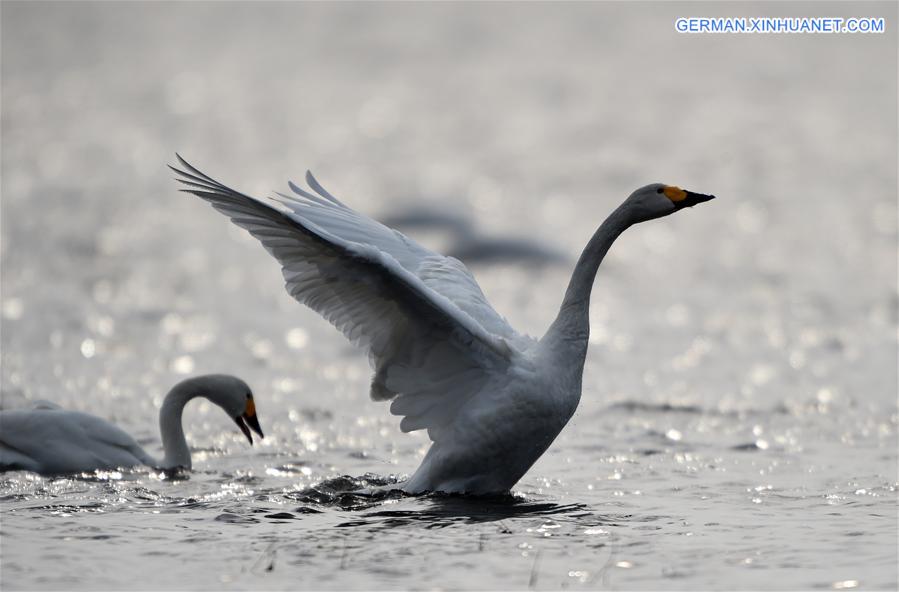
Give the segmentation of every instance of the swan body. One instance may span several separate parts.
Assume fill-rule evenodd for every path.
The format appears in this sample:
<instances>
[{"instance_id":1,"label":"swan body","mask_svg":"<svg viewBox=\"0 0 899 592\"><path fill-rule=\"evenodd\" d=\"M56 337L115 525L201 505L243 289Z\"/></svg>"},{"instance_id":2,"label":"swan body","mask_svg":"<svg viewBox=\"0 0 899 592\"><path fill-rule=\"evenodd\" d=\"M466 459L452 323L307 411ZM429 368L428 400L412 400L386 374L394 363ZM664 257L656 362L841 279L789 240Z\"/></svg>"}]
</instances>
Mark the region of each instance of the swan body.
<instances>
[{"instance_id":1,"label":"swan body","mask_svg":"<svg viewBox=\"0 0 899 592\"><path fill-rule=\"evenodd\" d=\"M288 291L294 298L312 308L368 353L374 369L370 395L375 400L391 400L390 412L401 417L401 431L426 429L432 444L420 466L402 487L408 492L439 491L483 494L509 491L561 432L579 404L589 333L589 299L596 270L614 240L630 225L666 215L714 198L658 183L638 189L600 225L578 261L557 318L540 341L516 332L489 304L473 276L459 260L434 253L404 235L350 209L325 190L310 173L305 176L311 191L289 183L293 195L278 194L271 203L235 191L196 169L178 156L182 169L172 167L187 191L205 200L253 235L280 262Z\"/></svg>"},{"instance_id":2,"label":"swan body","mask_svg":"<svg viewBox=\"0 0 899 592\"><path fill-rule=\"evenodd\" d=\"M67 474L139 466L147 466L164 469L191 468L191 458L182 427L181 419L184 406L191 398L204 397L223 408L235 421L252 444L250 429L263 436L256 414L251 390L241 379L225 375L206 375L188 379L177 384L167 395L160 410L160 427L165 455L163 460L155 460L128 434L113 424L90 414L65 409L41 400L32 409L0 411L0 471L25 470L47 475Z\"/></svg>"}]
</instances>

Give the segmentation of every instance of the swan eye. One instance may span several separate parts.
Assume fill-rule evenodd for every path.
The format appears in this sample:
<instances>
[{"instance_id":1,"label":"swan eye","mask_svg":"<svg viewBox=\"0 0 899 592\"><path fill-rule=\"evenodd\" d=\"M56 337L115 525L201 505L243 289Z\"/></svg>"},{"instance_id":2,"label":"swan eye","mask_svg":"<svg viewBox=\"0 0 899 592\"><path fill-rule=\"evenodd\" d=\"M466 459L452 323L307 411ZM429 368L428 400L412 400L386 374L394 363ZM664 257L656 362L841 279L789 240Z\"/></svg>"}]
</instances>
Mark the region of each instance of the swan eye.
<instances>
[{"instance_id":1,"label":"swan eye","mask_svg":"<svg viewBox=\"0 0 899 592\"><path fill-rule=\"evenodd\" d=\"M660 194L663 193L663 188L661 187L659 188L658 188L656 192Z\"/></svg>"}]
</instances>

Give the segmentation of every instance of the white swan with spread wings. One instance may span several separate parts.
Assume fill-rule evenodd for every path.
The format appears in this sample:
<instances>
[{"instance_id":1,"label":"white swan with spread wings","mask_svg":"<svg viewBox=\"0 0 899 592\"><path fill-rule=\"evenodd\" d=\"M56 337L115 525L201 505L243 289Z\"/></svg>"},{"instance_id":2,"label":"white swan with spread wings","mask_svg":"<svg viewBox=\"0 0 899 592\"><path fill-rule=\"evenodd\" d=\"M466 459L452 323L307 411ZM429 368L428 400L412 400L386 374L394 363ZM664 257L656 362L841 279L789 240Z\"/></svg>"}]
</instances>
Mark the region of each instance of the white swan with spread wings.
<instances>
[{"instance_id":1,"label":"white swan with spread wings","mask_svg":"<svg viewBox=\"0 0 899 592\"><path fill-rule=\"evenodd\" d=\"M251 234L280 262L289 294L316 311L369 354L374 370L370 393L373 400L391 400L390 412L403 418L399 426L404 432L426 429L433 443L420 466L402 487L409 493L428 491L491 493L509 491L559 434L578 406L589 333L589 299L596 271L613 241L628 227L714 198L663 184L650 184L634 192L597 230L578 261L556 320L539 341L518 333L491 307L471 273L459 260L434 253L404 235L350 209L325 190L309 172L305 177L311 192L289 183L294 195L278 194L271 203L234 191L179 158L182 168L173 168L187 191L205 200Z\"/></svg>"}]
</instances>

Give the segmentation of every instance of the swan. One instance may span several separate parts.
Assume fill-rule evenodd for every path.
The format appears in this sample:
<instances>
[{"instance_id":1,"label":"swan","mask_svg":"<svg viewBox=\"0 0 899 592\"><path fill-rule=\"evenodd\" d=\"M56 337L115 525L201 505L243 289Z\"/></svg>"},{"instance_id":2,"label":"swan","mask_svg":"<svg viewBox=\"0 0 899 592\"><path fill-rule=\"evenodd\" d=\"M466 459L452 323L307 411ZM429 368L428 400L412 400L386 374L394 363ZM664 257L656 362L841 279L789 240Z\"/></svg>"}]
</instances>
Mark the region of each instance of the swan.
<instances>
[{"instance_id":1,"label":"swan","mask_svg":"<svg viewBox=\"0 0 899 592\"><path fill-rule=\"evenodd\" d=\"M221 407L235 421L249 441L253 442L250 429L264 437L255 412L255 404L251 390L243 380L229 375L204 375L187 379L175 385L166 396L160 409L159 422L164 454L162 461L153 458L125 432L116 426L94 415L64 409L52 403L40 401L32 409L0 411L0 471L24 470L50 476L138 466L142 465L167 470L191 468L191 456L182 427L182 410L192 398L204 397Z\"/></svg>"},{"instance_id":2,"label":"swan","mask_svg":"<svg viewBox=\"0 0 899 592\"><path fill-rule=\"evenodd\" d=\"M311 192L289 182L293 195L278 193L267 203L229 188L193 167L176 153L181 168L172 167L187 192L202 198L252 235L280 262L288 293L317 312L368 353L374 370L369 396L376 401L391 400L390 413L401 417L402 432L425 429L432 443L419 467L401 487L410 494L431 491L480 494L508 492L557 437L579 404L588 343L590 294L598 267L615 239L631 225L668 215L714 198L657 182L636 190L599 226L577 262L557 317L540 340L517 333L489 304L471 273L459 260L434 253L404 235L352 210L324 189L308 171L306 177Z\"/></svg>"}]
</instances>

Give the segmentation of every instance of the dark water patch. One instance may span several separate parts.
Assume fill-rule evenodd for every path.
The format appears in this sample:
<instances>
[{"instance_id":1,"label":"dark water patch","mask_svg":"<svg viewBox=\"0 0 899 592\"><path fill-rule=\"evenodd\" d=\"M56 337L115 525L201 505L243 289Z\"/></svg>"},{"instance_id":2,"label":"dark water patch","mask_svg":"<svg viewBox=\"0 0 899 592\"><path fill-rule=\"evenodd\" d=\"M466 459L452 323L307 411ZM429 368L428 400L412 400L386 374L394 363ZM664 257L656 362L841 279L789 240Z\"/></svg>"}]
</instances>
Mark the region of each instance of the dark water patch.
<instances>
[{"instance_id":1,"label":"dark water patch","mask_svg":"<svg viewBox=\"0 0 899 592\"><path fill-rule=\"evenodd\" d=\"M391 487L399 482L395 476L383 477L372 474L366 474L361 477L343 476L326 480L302 491L284 495L288 499L306 504L330 507L345 510L360 510L379 505L388 500L404 498L408 495L401 490Z\"/></svg>"},{"instance_id":2,"label":"dark water patch","mask_svg":"<svg viewBox=\"0 0 899 592\"><path fill-rule=\"evenodd\" d=\"M96 502L95 503L75 504L57 504L30 506L18 508L18 510L40 511L45 511L54 514L87 513L100 513L106 511L106 505L102 503Z\"/></svg>"},{"instance_id":3,"label":"dark water patch","mask_svg":"<svg viewBox=\"0 0 899 592\"><path fill-rule=\"evenodd\" d=\"M762 448L755 442L749 442L745 443L736 445L730 447L730 449L735 451L752 452L762 450L766 450L767 447Z\"/></svg>"},{"instance_id":4,"label":"dark water patch","mask_svg":"<svg viewBox=\"0 0 899 592\"><path fill-rule=\"evenodd\" d=\"M302 514L315 514L322 513L322 511L310 507L304 506L300 506L295 509L294 512Z\"/></svg>"},{"instance_id":5,"label":"dark water patch","mask_svg":"<svg viewBox=\"0 0 899 592\"><path fill-rule=\"evenodd\" d=\"M627 412L668 413L703 414L708 414L711 412L699 406L693 405L682 405L667 403L650 403L642 401L620 401L609 405L606 409L613 410L619 410Z\"/></svg>"},{"instance_id":6,"label":"dark water patch","mask_svg":"<svg viewBox=\"0 0 899 592\"><path fill-rule=\"evenodd\" d=\"M664 450L660 449L649 448L647 449L640 449L634 450L634 453L643 456L651 456L661 454L665 452Z\"/></svg>"},{"instance_id":7,"label":"dark water patch","mask_svg":"<svg viewBox=\"0 0 899 592\"><path fill-rule=\"evenodd\" d=\"M666 525L676 523L676 520L669 516L646 514L602 514L590 513L579 517L576 521L579 525L590 527L597 527L601 526L610 527L622 527L635 524L650 523L654 523L651 525L643 525L633 527L637 530L653 530L658 528L655 523ZM564 518L559 521L567 520Z\"/></svg>"},{"instance_id":8,"label":"dark water patch","mask_svg":"<svg viewBox=\"0 0 899 592\"><path fill-rule=\"evenodd\" d=\"M267 514L263 517L270 519L275 520L290 520L299 519L299 517L292 513L288 512L276 512L278 513Z\"/></svg>"},{"instance_id":9,"label":"dark water patch","mask_svg":"<svg viewBox=\"0 0 899 592\"><path fill-rule=\"evenodd\" d=\"M116 535L105 534L91 535L70 535L59 536L55 538L66 540L107 540L116 538L120 538Z\"/></svg>"},{"instance_id":10,"label":"dark water patch","mask_svg":"<svg viewBox=\"0 0 899 592\"><path fill-rule=\"evenodd\" d=\"M692 415L700 415L735 418L743 418L751 416L760 416L783 415L789 414L790 410L784 404L776 405L769 409L724 410L704 407L697 405L683 405L671 403L656 403L626 400L613 403L605 408L610 411L620 411L630 413L665 414L674 413Z\"/></svg>"},{"instance_id":11,"label":"dark water patch","mask_svg":"<svg viewBox=\"0 0 899 592\"><path fill-rule=\"evenodd\" d=\"M587 507L582 504L561 504L523 499L512 494L483 496L455 494L432 493L417 496L417 501L426 505L421 508L405 510L379 510L363 513L358 519L338 524L337 527L349 527L372 526L383 528L388 528L417 525L426 529L438 529L457 524L479 524L526 517L544 517L568 514L581 511Z\"/></svg>"},{"instance_id":12,"label":"dark water patch","mask_svg":"<svg viewBox=\"0 0 899 592\"><path fill-rule=\"evenodd\" d=\"M259 519L248 516L244 516L230 512L223 512L214 518L215 521L223 522L233 524L245 524L258 523Z\"/></svg>"},{"instance_id":13,"label":"dark water patch","mask_svg":"<svg viewBox=\"0 0 899 592\"><path fill-rule=\"evenodd\" d=\"M387 528L415 525L428 529L442 528L455 524L475 524L527 517L567 516L569 520L580 521L587 519L594 523L605 523L604 519L597 519L584 504L558 504L548 501L529 499L518 494L475 495L436 493L409 494L395 487L399 482L396 476L385 477L369 473L359 477L346 475L326 480L299 492L284 494L282 498L303 503L293 511L269 514L264 517L275 520L301 519L298 514L322 513L330 509L358 512L356 517L336 525L340 528L367 527ZM414 507L407 509L384 508L385 504L408 500Z\"/></svg>"}]
</instances>

